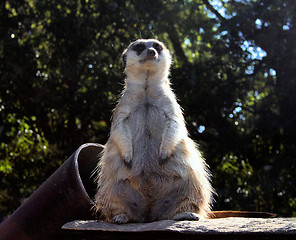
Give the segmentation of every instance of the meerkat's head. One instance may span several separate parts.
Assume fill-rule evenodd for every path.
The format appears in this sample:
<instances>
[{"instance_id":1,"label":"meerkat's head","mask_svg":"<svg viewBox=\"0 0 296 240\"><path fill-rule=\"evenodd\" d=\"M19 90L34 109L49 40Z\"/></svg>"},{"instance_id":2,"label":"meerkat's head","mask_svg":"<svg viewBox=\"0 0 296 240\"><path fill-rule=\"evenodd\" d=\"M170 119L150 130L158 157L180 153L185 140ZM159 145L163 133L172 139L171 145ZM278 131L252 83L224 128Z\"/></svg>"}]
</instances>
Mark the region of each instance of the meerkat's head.
<instances>
[{"instance_id":1,"label":"meerkat's head","mask_svg":"<svg viewBox=\"0 0 296 240\"><path fill-rule=\"evenodd\" d=\"M168 50L163 43L157 40L153 39L140 39L131 43L128 47L123 53L122 57L125 68L125 70L127 77L131 76L139 78L140 75L149 71L149 74L154 75L152 74L163 75L161 77L167 77L171 63L171 56Z\"/></svg>"}]
</instances>

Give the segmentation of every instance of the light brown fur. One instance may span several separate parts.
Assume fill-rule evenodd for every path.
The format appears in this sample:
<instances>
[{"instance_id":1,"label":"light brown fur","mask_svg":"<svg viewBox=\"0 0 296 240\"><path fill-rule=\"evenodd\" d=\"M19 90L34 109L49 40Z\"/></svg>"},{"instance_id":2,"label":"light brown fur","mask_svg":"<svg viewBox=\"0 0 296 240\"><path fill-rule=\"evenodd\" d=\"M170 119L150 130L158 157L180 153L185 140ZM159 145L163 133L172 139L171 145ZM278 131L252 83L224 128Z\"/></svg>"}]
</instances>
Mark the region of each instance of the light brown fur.
<instances>
[{"instance_id":1,"label":"light brown fur","mask_svg":"<svg viewBox=\"0 0 296 240\"><path fill-rule=\"evenodd\" d=\"M135 222L146 222L165 219L187 220L197 220L201 217L206 217L210 207L213 190L210 183L207 167L195 143L188 136L182 112L171 89L168 77L171 60L169 52L161 42L151 39L146 40L141 39L132 43L124 52L125 72L127 76L123 93L113 113L110 135L103 153L98 164L98 187L95 199L96 209L100 211L107 221L112 221L116 223ZM141 53L138 44L142 44L145 48Z\"/></svg>"}]
</instances>

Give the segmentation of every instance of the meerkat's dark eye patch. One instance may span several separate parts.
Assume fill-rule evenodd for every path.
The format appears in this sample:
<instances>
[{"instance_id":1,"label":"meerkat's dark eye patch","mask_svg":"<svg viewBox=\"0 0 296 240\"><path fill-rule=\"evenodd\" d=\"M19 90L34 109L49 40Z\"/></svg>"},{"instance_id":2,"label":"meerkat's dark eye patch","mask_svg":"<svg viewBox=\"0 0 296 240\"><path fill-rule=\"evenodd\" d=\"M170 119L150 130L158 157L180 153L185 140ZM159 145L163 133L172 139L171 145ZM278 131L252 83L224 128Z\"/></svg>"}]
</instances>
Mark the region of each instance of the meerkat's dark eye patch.
<instances>
[{"instance_id":1,"label":"meerkat's dark eye patch","mask_svg":"<svg viewBox=\"0 0 296 240\"><path fill-rule=\"evenodd\" d=\"M157 43L155 43L154 42L153 47L158 53L159 55L160 53L163 49L161 45Z\"/></svg>"},{"instance_id":2,"label":"meerkat's dark eye patch","mask_svg":"<svg viewBox=\"0 0 296 240\"><path fill-rule=\"evenodd\" d=\"M144 43L140 43L132 47L132 50L137 52L137 55L140 55L146 48L146 47Z\"/></svg>"}]
</instances>

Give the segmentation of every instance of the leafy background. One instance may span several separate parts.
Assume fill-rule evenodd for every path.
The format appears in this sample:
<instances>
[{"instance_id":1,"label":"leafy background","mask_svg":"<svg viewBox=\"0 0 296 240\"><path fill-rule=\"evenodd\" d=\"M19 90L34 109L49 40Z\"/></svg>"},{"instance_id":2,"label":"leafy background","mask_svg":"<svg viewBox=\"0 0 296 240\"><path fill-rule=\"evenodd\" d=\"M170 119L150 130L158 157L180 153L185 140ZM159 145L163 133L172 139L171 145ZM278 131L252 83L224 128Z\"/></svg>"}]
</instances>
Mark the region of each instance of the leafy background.
<instances>
[{"instance_id":1,"label":"leafy background","mask_svg":"<svg viewBox=\"0 0 296 240\"><path fill-rule=\"evenodd\" d=\"M48 1L44 0L5 0L0 3L0 220L10 214L82 144L88 142L105 143L109 132L111 111L121 90L124 77L120 54L130 42L138 38L157 38L165 43L172 52L174 61L171 72L172 83L184 112L191 137L199 143L213 174L213 184L218 194L214 209L269 211L277 213L281 216L296 216L296 126L296 1L292 0L143 0L139 1L81 0Z\"/></svg>"}]
</instances>

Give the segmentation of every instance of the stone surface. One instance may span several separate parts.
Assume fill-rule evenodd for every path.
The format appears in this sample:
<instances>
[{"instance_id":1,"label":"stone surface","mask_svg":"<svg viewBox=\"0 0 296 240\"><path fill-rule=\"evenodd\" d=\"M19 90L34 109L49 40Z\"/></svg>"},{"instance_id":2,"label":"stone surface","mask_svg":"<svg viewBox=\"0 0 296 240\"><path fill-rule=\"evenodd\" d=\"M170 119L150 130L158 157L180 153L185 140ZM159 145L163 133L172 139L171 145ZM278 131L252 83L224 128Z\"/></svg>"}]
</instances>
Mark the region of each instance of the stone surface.
<instances>
[{"instance_id":1,"label":"stone surface","mask_svg":"<svg viewBox=\"0 0 296 240\"><path fill-rule=\"evenodd\" d=\"M271 218L267 219L259 218L222 218L220 219L212 219L196 221L179 221L166 220L149 223L134 223L119 225L93 220L85 221L79 220L67 223L61 228L65 230L83 233L91 232L110 233L110 239L112 238L112 234L121 233L142 233L142 236L155 232L160 233L169 233L173 240L174 233L180 237L180 234L186 236L198 235L203 238L206 236L210 237L213 236L223 237L232 235L239 236L244 236L244 239L250 239L245 236L265 236L260 238L261 239L296 239L296 218ZM240 237L230 239L241 239ZM116 235L118 240L119 238L117 237L121 235ZM251 239L259 239L255 237Z\"/></svg>"}]
</instances>

